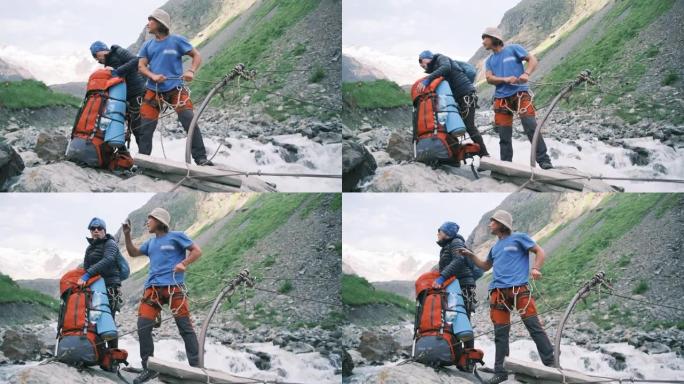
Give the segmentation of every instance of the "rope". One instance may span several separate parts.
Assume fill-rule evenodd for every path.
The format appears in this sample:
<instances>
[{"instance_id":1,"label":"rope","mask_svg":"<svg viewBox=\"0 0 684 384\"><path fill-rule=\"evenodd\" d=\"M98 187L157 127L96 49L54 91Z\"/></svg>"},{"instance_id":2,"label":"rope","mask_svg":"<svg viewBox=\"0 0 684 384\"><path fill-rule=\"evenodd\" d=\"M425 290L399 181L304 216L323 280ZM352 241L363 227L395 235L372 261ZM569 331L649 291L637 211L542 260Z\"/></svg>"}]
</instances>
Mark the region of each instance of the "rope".
<instances>
[{"instance_id":1,"label":"rope","mask_svg":"<svg viewBox=\"0 0 684 384\"><path fill-rule=\"evenodd\" d=\"M291 295L275 291L257 287L255 286L253 289L266 292L272 293L277 295L281 295L300 300L314 302L331 306L343 306L343 304L339 302L326 301L314 299Z\"/></svg>"}]
</instances>

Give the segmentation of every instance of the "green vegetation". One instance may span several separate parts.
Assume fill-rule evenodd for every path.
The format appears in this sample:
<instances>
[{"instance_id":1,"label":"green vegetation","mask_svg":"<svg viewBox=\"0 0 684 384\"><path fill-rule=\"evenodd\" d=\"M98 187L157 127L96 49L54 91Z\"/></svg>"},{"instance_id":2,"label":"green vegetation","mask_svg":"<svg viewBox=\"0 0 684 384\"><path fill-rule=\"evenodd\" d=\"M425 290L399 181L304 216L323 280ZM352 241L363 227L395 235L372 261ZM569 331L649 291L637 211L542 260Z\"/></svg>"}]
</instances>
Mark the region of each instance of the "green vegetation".
<instances>
[{"instance_id":1,"label":"green vegetation","mask_svg":"<svg viewBox=\"0 0 684 384\"><path fill-rule=\"evenodd\" d=\"M410 106L412 103L410 95L394 82L386 80L377 80L370 82L342 83L342 95L344 104L352 108L368 109L385 108L392 108Z\"/></svg>"},{"instance_id":2,"label":"green vegetation","mask_svg":"<svg viewBox=\"0 0 684 384\"><path fill-rule=\"evenodd\" d=\"M557 307L567 303L576 292L576 288L596 273L598 267L605 267L600 258L603 251L610 247L613 242L619 239L627 232L640 223L645 215L667 202L667 195L649 194L615 194L605 199L600 205L603 209L591 212L591 215L578 226L572 236L577 241L566 241L554 251L554 256L547 261L544 266L544 279L536 284L540 292L546 298L537 302L541 311L547 310L551 307ZM614 268L606 268L608 279L617 277L618 270ZM629 262L631 255L621 257L617 264L623 264ZM590 304L595 299L592 295L588 300Z\"/></svg>"},{"instance_id":3,"label":"green vegetation","mask_svg":"<svg viewBox=\"0 0 684 384\"><path fill-rule=\"evenodd\" d=\"M635 294L642 294L648 291L649 287L647 282L643 280L640 280L636 287L634 287L633 292Z\"/></svg>"},{"instance_id":4,"label":"green vegetation","mask_svg":"<svg viewBox=\"0 0 684 384\"><path fill-rule=\"evenodd\" d=\"M0 304L21 303L36 304L47 308L52 311L57 312L59 309L59 302L56 300L46 295L36 291L19 287L9 276L0 274Z\"/></svg>"},{"instance_id":5,"label":"green vegetation","mask_svg":"<svg viewBox=\"0 0 684 384\"><path fill-rule=\"evenodd\" d=\"M669 71L665 76L661 82L661 85L666 86L668 86L673 84L680 79L680 77L678 73L674 71Z\"/></svg>"},{"instance_id":6,"label":"green vegetation","mask_svg":"<svg viewBox=\"0 0 684 384\"><path fill-rule=\"evenodd\" d=\"M213 86L215 81L222 78L238 63L244 63L248 69L255 69L259 72L264 70L277 69L280 73L268 74L268 84L263 86L264 91L257 91L253 98L254 102L265 99L267 92L281 89L288 74L283 72L293 69L296 61L307 50L304 44L298 43L296 47L277 60L277 68L273 67L275 61L270 55L273 44L283 36L288 29L316 8L320 2L313 0L266 0L237 33L236 39L197 72L197 81L192 85L192 89L198 99L203 98ZM242 95L230 95L228 100L235 100Z\"/></svg>"},{"instance_id":7,"label":"green vegetation","mask_svg":"<svg viewBox=\"0 0 684 384\"><path fill-rule=\"evenodd\" d=\"M23 81L5 82L0 83L0 107L11 109L52 107L57 106L65 106L79 108L81 100L71 95L55 92L48 87L42 82L34 80L21 80Z\"/></svg>"},{"instance_id":8,"label":"green vegetation","mask_svg":"<svg viewBox=\"0 0 684 384\"><path fill-rule=\"evenodd\" d=\"M674 0L664 0L655 2L646 0L629 0L616 3L597 28L604 28L605 32L599 40L586 39L542 80L546 82L560 82L575 78L582 70L590 69L593 75L620 76L631 81L620 81L619 86L611 87L611 94L604 96L602 102L607 105L615 103L620 96L632 91L646 70L645 59L657 55L658 47L651 46L639 54L626 58L622 58L626 44L636 38L639 32L661 15L672 7ZM538 104L545 104L558 93L558 88L548 87L538 89L536 96ZM578 91L570 101L571 105L584 104L597 94L583 95ZM616 67L616 61L621 64Z\"/></svg>"},{"instance_id":9,"label":"green vegetation","mask_svg":"<svg viewBox=\"0 0 684 384\"><path fill-rule=\"evenodd\" d=\"M309 199L317 197L313 194L285 193L276 194L258 194L245 204L245 209L239 212L217 233L215 242L206 246L200 259L193 264L193 273L188 274L187 281L191 291L195 297L208 298L215 296L222 287L216 280L207 278L207 276L214 276L218 273L220 279L229 279L246 266L243 262L243 254L249 250L260 240L275 230L288 220L293 213L297 209ZM260 267L275 264L276 255L270 255L261 261ZM261 276L261 268L249 268L254 276ZM225 306L232 307L232 303Z\"/></svg>"},{"instance_id":10,"label":"green vegetation","mask_svg":"<svg viewBox=\"0 0 684 384\"><path fill-rule=\"evenodd\" d=\"M309 78L309 82L312 83L318 83L326 77L326 73L323 67L319 65L316 65L314 70L311 74Z\"/></svg>"},{"instance_id":11,"label":"green vegetation","mask_svg":"<svg viewBox=\"0 0 684 384\"><path fill-rule=\"evenodd\" d=\"M409 313L413 313L415 305L412 301L393 293L375 289L366 279L353 275L344 274L342 277L341 295L343 304L351 306L360 306L374 304L383 304L395 306Z\"/></svg>"},{"instance_id":12,"label":"green vegetation","mask_svg":"<svg viewBox=\"0 0 684 384\"><path fill-rule=\"evenodd\" d=\"M292 282L289 280L285 280L280 286L278 289L278 292L282 294L285 294L292 291L294 287L293 286Z\"/></svg>"}]
</instances>

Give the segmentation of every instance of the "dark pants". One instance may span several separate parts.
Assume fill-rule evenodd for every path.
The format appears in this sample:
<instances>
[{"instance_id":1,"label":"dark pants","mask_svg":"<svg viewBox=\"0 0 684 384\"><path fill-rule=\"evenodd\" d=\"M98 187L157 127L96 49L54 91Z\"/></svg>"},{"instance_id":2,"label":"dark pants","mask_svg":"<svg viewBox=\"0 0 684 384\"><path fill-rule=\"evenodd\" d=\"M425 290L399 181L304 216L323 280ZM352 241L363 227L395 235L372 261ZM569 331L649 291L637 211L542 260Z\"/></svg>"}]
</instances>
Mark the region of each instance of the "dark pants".
<instances>
[{"instance_id":1,"label":"dark pants","mask_svg":"<svg viewBox=\"0 0 684 384\"><path fill-rule=\"evenodd\" d=\"M475 93L461 97L457 99L460 112L466 127L466 131L474 143L478 144L480 148L479 157L489 156L489 155L481 135L475 123L475 116L477 104L477 97ZM466 98L470 98L470 100L466 100Z\"/></svg>"},{"instance_id":2,"label":"dark pants","mask_svg":"<svg viewBox=\"0 0 684 384\"><path fill-rule=\"evenodd\" d=\"M107 287L107 296L110 308L112 318L116 325L116 312L120 310L120 285L113 286ZM112 348L118 348L118 338L116 338L111 340L107 341L107 347L111 349Z\"/></svg>"},{"instance_id":3,"label":"dark pants","mask_svg":"<svg viewBox=\"0 0 684 384\"><path fill-rule=\"evenodd\" d=\"M490 293L490 316L495 328L495 365L494 369L496 373L506 373L504 366L505 357L509 355L510 310L519 312L523 322L535 344L543 364L550 366L554 364L554 351L549 339L539 320L535 304L527 286L520 286L511 288L493 289Z\"/></svg>"},{"instance_id":4,"label":"dark pants","mask_svg":"<svg viewBox=\"0 0 684 384\"><path fill-rule=\"evenodd\" d=\"M462 288L462 292L464 300L464 304L467 316L470 321L472 313L475 311L475 306L477 302L475 292L475 286L467 285ZM470 349L474 348L474 339L471 339L464 342L464 348L468 349L469 347Z\"/></svg>"},{"instance_id":5,"label":"dark pants","mask_svg":"<svg viewBox=\"0 0 684 384\"><path fill-rule=\"evenodd\" d=\"M150 356L154 355L154 344L152 333L156 318L160 313L163 305L168 304L174 315L174 319L176 323L179 333L184 341L186 354L190 366L196 367L199 366L199 350L198 341L190 318L190 314L187 300L180 286L153 286L145 289L144 294L139 307L139 315L137 324L140 347L140 354L143 368L147 368L147 362Z\"/></svg>"},{"instance_id":6,"label":"dark pants","mask_svg":"<svg viewBox=\"0 0 684 384\"><path fill-rule=\"evenodd\" d=\"M537 126L536 113L531 97L528 92L519 92L518 94L505 98L496 98L494 104L495 120L494 124L500 138L500 155L502 161L512 161L513 156L512 133L513 118L514 114L518 114L524 131L531 143ZM537 164L550 163L550 159L547 153L547 148L543 138L540 133L535 155Z\"/></svg>"},{"instance_id":7,"label":"dark pants","mask_svg":"<svg viewBox=\"0 0 684 384\"><path fill-rule=\"evenodd\" d=\"M140 109L141 123L136 135L136 140L139 149L139 153L149 155L152 150L152 143L153 135L157 125L161 107L159 99L162 99L173 105L178 105L175 109L179 121L187 134L194 115L193 106L186 89L178 90L174 89L170 91L157 94L153 91L149 90L146 92ZM204 163L207 159L206 151L199 125L193 131L191 151L192 156L197 164Z\"/></svg>"},{"instance_id":8,"label":"dark pants","mask_svg":"<svg viewBox=\"0 0 684 384\"><path fill-rule=\"evenodd\" d=\"M142 119L140 113L140 108L142 100L143 94L140 94L128 100L128 107L127 120L129 129L135 138L139 147L140 144L139 139L140 131L140 127ZM127 142L129 138L127 135Z\"/></svg>"}]
</instances>

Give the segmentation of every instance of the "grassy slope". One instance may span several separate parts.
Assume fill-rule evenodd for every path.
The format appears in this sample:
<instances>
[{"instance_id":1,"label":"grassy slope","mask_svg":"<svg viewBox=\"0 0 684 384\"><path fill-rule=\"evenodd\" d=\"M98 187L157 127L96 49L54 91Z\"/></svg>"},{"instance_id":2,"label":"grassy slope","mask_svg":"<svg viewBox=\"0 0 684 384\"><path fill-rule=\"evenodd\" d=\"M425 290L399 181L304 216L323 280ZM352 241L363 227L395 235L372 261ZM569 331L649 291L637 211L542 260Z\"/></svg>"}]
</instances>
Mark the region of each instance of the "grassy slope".
<instances>
[{"instance_id":1,"label":"grassy slope","mask_svg":"<svg viewBox=\"0 0 684 384\"><path fill-rule=\"evenodd\" d=\"M251 248L260 240L272 232L285 222L307 199L316 195L284 193L280 194L266 194L256 195L242 208L248 208L238 213L216 234L216 241L203 249L203 257L193 264L193 274L189 274L187 281L190 288L196 298L214 297L222 287L215 281L204 277L220 274L221 278L231 278L246 266L242 264L242 255ZM274 262L278 255L267 255L260 265L249 266L253 275L258 276L260 268Z\"/></svg>"},{"instance_id":2,"label":"grassy slope","mask_svg":"<svg viewBox=\"0 0 684 384\"><path fill-rule=\"evenodd\" d=\"M547 310L551 307L563 306L568 303L581 284L592 276L600 269L605 271L608 278L615 279L620 268L629 264L632 255L623 255L616 259L606 259L605 251L626 233L640 223L645 215L653 210L659 216L677 204L677 196L673 194L615 194L604 200L597 208L604 208L592 211L590 216L568 236L569 241L564 242L544 264L544 279L536 284L543 299L536 301L541 312ZM590 304L597 298L594 294L586 300ZM588 306L580 302L579 308L584 310ZM539 240L542 246L549 237Z\"/></svg>"},{"instance_id":3,"label":"grassy slope","mask_svg":"<svg viewBox=\"0 0 684 384\"><path fill-rule=\"evenodd\" d=\"M57 312L59 308L59 302L56 300L48 296L36 291L19 287L9 276L4 275L0 275L0 304L17 303L23 303L36 304L47 308L52 311Z\"/></svg>"},{"instance_id":4,"label":"grassy slope","mask_svg":"<svg viewBox=\"0 0 684 384\"><path fill-rule=\"evenodd\" d=\"M394 82L386 80L375 80L377 81L367 82L343 83L342 90L344 106L356 109L396 108L395 107L409 106L412 104L410 95Z\"/></svg>"},{"instance_id":5,"label":"grassy slope","mask_svg":"<svg viewBox=\"0 0 684 384\"><path fill-rule=\"evenodd\" d=\"M605 32L602 38L597 41L587 38L543 79L544 82L559 82L575 78L583 69L591 69L593 76L623 76L630 79L630 83L624 82L620 86L609 90L616 95L606 95L603 100L603 104L614 104L620 96L632 91L647 68L644 63L646 57L650 57L658 52L658 47L644 47L642 53L620 63L616 67L616 62L621 56L628 42L636 38L639 32L645 28L658 17L671 8L675 0L650 1L646 0L630 0L618 2L605 17L597 28L605 28ZM545 104L553 98L557 92L557 88L549 87L537 90L536 99L540 105ZM577 92L570 101L576 104L585 104L597 94L583 95Z\"/></svg>"},{"instance_id":6,"label":"grassy slope","mask_svg":"<svg viewBox=\"0 0 684 384\"><path fill-rule=\"evenodd\" d=\"M44 83L34 80L24 80L13 82L4 82L0 83L0 108L16 109L27 108L36 108L58 106L62 106L79 107L81 100L73 96L56 92L47 87Z\"/></svg>"},{"instance_id":7,"label":"grassy slope","mask_svg":"<svg viewBox=\"0 0 684 384\"><path fill-rule=\"evenodd\" d=\"M273 69L273 63L277 60L277 70L282 71L293 69L296 59L306 53L306 47L302 45L282 57L276 58L269 58L270 48L284 33L288 29L316 8L320 2L313 0L295 1L291 0L266 0L254 13L239 31L235 39L222 52L218 54L206 65L201 67L196 77L198 81L192 84L192 89L198 100L204 97L215 84L211 83L224 77L237 63L243 63L250 69L262 70ZM280 76L269 76L268 90L276 90L282 88L287 74ZM253 99L257 101L262 100L267 94L263 92L257 92Z\"/></svg>"},{"instance_id":8,"label":"grassy slope","mask_svg":"<svg viewBox=\"0 0 684 384\"><path fill-rule=\"evenodd\" d=\"M413 314L415 307L415 303L399 295L393 293L375 289L366 279L353 275L344 274L342 278L341 296L343 304L351 306L359 306L375 304L382 304L391 305L400 308L408 313Z\"/></svg>"}]
</instances>

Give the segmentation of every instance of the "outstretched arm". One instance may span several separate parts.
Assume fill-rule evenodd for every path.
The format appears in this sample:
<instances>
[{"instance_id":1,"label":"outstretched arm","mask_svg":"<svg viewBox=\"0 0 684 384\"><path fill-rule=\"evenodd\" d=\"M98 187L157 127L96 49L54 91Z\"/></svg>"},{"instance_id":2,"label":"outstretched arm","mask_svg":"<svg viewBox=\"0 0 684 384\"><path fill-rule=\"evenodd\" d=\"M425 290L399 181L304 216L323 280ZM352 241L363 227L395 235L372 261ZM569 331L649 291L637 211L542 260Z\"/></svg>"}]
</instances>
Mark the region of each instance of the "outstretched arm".
<instances>
[{"instance_id":1,"label":"outstretched arm","mask_svg":"<svg viewBox=\"0 0 684 384\"><path fill-rule=\"evenodd\" d=\"M485 271L486 271L492 268L492 262L488 260L482 260L476 256L473 252L465 248L459 248L459 253L467 257L468 257L472 260L474 264Z\"/></svg>"}]
</instances>

